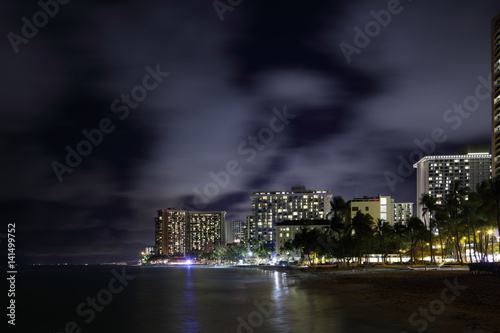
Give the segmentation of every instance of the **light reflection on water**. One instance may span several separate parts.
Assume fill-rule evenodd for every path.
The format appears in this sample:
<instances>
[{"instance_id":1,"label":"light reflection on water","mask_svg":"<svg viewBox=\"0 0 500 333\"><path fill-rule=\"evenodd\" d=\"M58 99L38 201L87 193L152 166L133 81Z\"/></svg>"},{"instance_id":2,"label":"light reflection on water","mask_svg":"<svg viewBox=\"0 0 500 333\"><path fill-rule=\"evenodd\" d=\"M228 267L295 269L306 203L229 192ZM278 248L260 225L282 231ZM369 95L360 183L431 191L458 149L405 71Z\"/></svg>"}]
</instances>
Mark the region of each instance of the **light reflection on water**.
<instances>
[{"instance_id":1,"label":"light reflection on water","mask_svg":"<svg viewBox=\"0 0 500 333\"><path fill-rule=\"evenodd\" d=\"M158 288L159 293L169 295L161 302L155 298L149 300L145 306L153 317L164 318L162 326L169 332L289 332L338 331L338 303L335 298L314 290L302 290L294 278L289 278L281 272L235 268L170 267L166 268L151 268L147 275L160 276L169 284L162 283L162 288ZM159 326L151 325L148 329L153 329Z\"/></svg>"},{"instance_id":2,"label":"light reflection on water","mask_svg":"<svg viewBox=\"0 0 500 333\"><path fill-rule=\"evenodd\" d=\"M185 328L189 332L196 332L200 330L200 325L197 320L196 296L195 298L193 283L191 275L191 268L188 266L186 269L186 276L184 290L185 290L183 299L184 303L181 307L181 312L180 316L182 320L181 326Z\"/></svg>"},{"instance_id":3,"label":"light reflection on water","mask_svg":"<svg viewBox=\"0 0 500 333\"><path fill-rule=\"evenodd\" d=\"M319 285L304 286L298 278L279 272L247 268L192 267L126 267L127 273L136 277L121 292L113 296L113 300L100 312L96 312L96 319L87 324L75 311L76 307L88 297L95 297L99 290L107 288L113 267L81 267L58 269L43 268L24 271L18 288L23 291L18 296L19 316L38 323L38 331L61 332L68 321L74 321L84 333L116 332L120 333L153 332L209 332L239 332L243 333L270 332L363 332L355 326L359 319L343 312L334 287L323 288ZM379 332L390 332L378 324ZM375 332L373 323L369 323L370 332Z\"/></svg>"}]
</instances>

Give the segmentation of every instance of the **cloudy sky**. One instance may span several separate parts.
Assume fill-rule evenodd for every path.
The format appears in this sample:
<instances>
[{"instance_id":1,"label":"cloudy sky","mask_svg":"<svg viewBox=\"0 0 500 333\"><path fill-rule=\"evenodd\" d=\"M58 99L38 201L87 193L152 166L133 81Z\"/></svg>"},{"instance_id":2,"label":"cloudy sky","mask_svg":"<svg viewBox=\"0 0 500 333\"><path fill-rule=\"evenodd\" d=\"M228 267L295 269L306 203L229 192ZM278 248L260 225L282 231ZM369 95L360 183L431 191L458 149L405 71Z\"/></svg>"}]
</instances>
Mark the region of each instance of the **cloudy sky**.
<instances>
[{"instance_id":1,"label":"cloudy sky","mask_svg":"<svg viewBox=\"0 0 500 333\"><path fill-rule=\"evenodd\" d=\"M0 48L2 74L0 138L2 188L0 206L4 237L9 223L16 223L18 260L25 263L84 262L135 260L144 247L153 244L155 210L170 207L227 211L228 219L243 219L250 213L250 193L262 190L281 191L300 184L312 189L327 189L347 200L359 195L391 195L397 202L416 201L415 173L407 168L424 149L431 154L453 154L464 144L490 141L490 91L482 84L490 79L490 21L500 10L498 1L364 1L228 1L144 1L71 1L46 7L47 15L36 1L12 1L0 3L1 26L4 38Z\"/></svg>"}]
</instances>

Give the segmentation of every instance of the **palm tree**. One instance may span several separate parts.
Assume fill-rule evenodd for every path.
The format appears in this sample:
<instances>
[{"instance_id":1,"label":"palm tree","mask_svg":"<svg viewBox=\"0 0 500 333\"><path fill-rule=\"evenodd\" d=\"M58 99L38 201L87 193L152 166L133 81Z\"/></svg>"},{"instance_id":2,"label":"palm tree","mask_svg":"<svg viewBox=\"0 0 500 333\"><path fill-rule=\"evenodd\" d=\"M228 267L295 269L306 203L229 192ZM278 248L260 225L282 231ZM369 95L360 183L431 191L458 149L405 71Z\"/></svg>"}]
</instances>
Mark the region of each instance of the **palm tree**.
<instances>
[{"instance_id":1,"label":"palm tree","mask_svg":"<svg viewBox=\"0 0 500 333\"><path fill-rule=\"evenodd\" d=\"M397 244L398 251L400 258L400 263L402 263L402 255L401 251L402 247L402 242L407 235L408 231L408 230L407 226L400 222L394 224L394 233L396 237L396 246Z\"/></svg>"},{"instance_id":2,"label":"palm tree","mask_svg":"<svg viewBox=\"0 0 500 333\"><path fill-rule=\"evenodd\" d=\"M311 229L305 228L307 227L302 227L298 233L295 236L292 242L293 247L301 250L301 257L305 259L306 254L308 257L308 261L311 262L311 255L314 256L318 247L318 243L317 239L321 237L321 231L315 228Z\"/></svg>"},{"instance_id":3,"label":"palm tree","mask_svg":"<svg viewBox=\"0 0 500 333\"><path fill-rule=\"evenodd\" d=\"M384 220L378 218L375 226L374 231L377 236L379 240L379 245L378 243L379 249L379 250L381 253L385 253L385 242L384 235L382 231L383 226L384 224ZM385 255L383 258L383 262L385 262Z\"/></svg>"},{"instance_id":4,"label":"palm tree","mask_svg":"<svg viewBox=\"0 0 500 333\"><path fill-rule=\"evenodd\" d=\"M497 228L500 233L500 175L493 179L485 180L477 186L477 191L483 202L482 207L484 211L489 213L496 220Z\"/></svg>"},{"instance_id":5,"label":"palm tree","mask_svg":"<svg viewBox=\"0 0 500 333\"><path fill-rule=\"evenodd\" d=\"M409 219L408 223L408 227L410 235L410 263L415 263L415 244L418 239L418 236L421 229L425 227L423 223L418 217L413 216Z\"/></svg>"},{"instance_id":6,"label":"palm tree","mask_svg":"<svg viewBox=\"0 0 500 333\"><path fill-rule=\"evenodd\" d=\"M364 214L362 212L358 211L354 218L352 220L352 228L354 232L354 241L357 252L358 258L358 263L361 263L361 259L362 255L370 246L373 241L373 224L374 224L372 215Z\"/></svg>"},{"instance_id":7,"label":"palm tree","mask_svg":"<svg viewBox=\"0 0 500 333\"><path fill-rule=\"evenodd\" d=\"M394 250L394 242L395 230L393 226L386 222L381 224L382 220L378 219L378 223L382 225L378 228L380 233L381 243L381 250L384 256L383 259L384 264L387 260L387 257L389 253L389 247Z\"/></svg>"},{"instance_id":8,"label":"palm tree","mask_svg":"<svg viewBox=\"0 0 500 333\"><path fill-rule=\"evenodd\" d=\"M455 181L451 183L451 187L445 199L444 207L447 214L448 220L449 233L452 235L452 244L455 248L455 252L457 253L457 260L463 263L462 250L461 252L459 230L462 227L460 217L462 209L462 206L465 201L465 197L467 193L467 189L461 187L461 181Z\"/></svg>"},{"instance_id":9,"label":"palm tree","mask_svg":"<svg viewBox=\"0 0 500 333\"><path fill-rule=\"evenodd\" d=\"M481 210L482 200L477 192L473 192L468 195L468 200L463 203L462 208L462 217L467 225L467 237L469 248L469 262L473 262L472 256L471 241L471 232L472 232L474 244L474 256L476 256L477 251L476 230L475 226L477 222L481 223L480 221L485 217Z\"/></svg>"},{"instance_id":10,"label":"palm tree","mask_svg":"<svg viewBox=\"0 0 500 333\"><path fill-rule=\"evenodd\" d=\"M431 263L434 263L433 246L433 230L436 225L436 220L433 213L436 211L436 201L434 197L429 194L425 194L421 199L420 203L423 207L422 209L424 220L424 224L429 226L429 245L430 251ZM429 224L426 220L427 214L429 217Z\"/></svg>"},{"instance_id":11,"label":"palm tree","mask_svg":"<svg viewBox=\"0 0 500 333\"><path fill-rule=\"evenodd\" d=\"M329 214L330 225L327 231L327 237L333 245L334 242L340 242L341 249L342 253L342 260L345 261L345 251L343 241L345 230L346 232L345 218L347 206L344 200L341 196L335 196L330 203L331 205L331 211Z\"/></svg>"},{"instance_id":12,"label":"palm tree","mask_svg":"<svg viewBox=\"0 0 500 333\"><path fill-rule=\"evenodd\" d=\"M445 259L444 258L444 252L445 248L443 240L443 235L448 225L448 219L446 210L444 206L445 205L438 205L436 206L435 215L435 221L438 232L438 234L441 250L441 260Z\"/></svg>"},{"instance_id":13,"label":"palm tree","mask_svg":"<svg viewBox=\"0 0 500 333\"><path fill-rule=\"evenodd\" d=\"M424 242L426 242L429 237L429 233L431 233L431 231L426 228L425 224L422 223L422 224L418 230L417 231L417 240L420 241L421 253L421 261L424 262Z\"/></svg>"},{"instance_id":14,"label":"palm tree","mask_svg":"<svg viewBox=\"0 0 500 333\"><path fill-rule=\"evenodd\" d=\"M285 241L284 245L280 248L281 252L286 252L287 254L287 259L289 259L289 253L295 250L295 248L292 243L292 241L293 240L289 239Z\"/></svg>"}]
</instances>

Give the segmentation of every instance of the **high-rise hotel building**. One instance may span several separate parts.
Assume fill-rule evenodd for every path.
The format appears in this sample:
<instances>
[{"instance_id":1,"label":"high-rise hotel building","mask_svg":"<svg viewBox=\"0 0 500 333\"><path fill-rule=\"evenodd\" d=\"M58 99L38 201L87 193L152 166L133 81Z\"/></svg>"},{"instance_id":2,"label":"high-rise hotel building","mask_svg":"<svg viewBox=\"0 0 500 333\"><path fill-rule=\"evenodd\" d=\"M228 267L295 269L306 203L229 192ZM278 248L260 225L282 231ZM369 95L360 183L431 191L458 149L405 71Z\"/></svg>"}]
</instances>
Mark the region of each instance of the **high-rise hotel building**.
<instances>
[{"instance_id":1,"label":"high-rise hotel building","mask_svg":"<svg viewBox=\"0 0 500 333\"><path fill-rule=\"evenodd\" d=\"M225 222L226 212L222 211L206 211L197 212L187 212L188 218L188 250L198 250L196 251L204 250L209 243L218 244L226 244L226 220Z\"/></svg>"},{"instance_id":2,"label":"high-rise hotel building","mask_svg":"<svg viewBox=\"0 0 500 333\"><path fill-rule=\"evenodd\" d=\"M326 219L331 209L330 202L332 195L329 190L308 190L303 186L296 186L290 191L255 192L251 195L252 209L252 214L246 219L249 223L248 230L250 238L256 239L260 238L264 240L269 244L275 244L275 239L274 235L275 229L275 224L287 220L311 220Z\"/></svg>"},{"instance_id":3,"label":"high-rise hotel building","mask_svg":"<svg viewBox=\"0 0 500 333\"><path fill-rule=\"evenodd\" d=\"M413 215L413 202L405 202L403 203L393 203L391 204L392 208L392 224L401 223L406 225L409 221L409 220Z\"/></svg>"},{"instance_id":4,"label":"high-rise hotel building","mask_svg":"<svg viewBox=\"0 0 500 333\"><path fill-rule=\"evenodd\" d=\"M185 256L188 251L195 250L204 250L209 243L218 244L225 243L225 211L189 211L173 209L157 210L158 215L155 219L155 254L160 255L170 255Z\"/></svg>"},{"instance_id":5,"label":"high-rise hotel building","mask_svg":"<svg viewBox=\"0 0 500 333\"><path fill-rule=\"evenodd\" d=\"M491 147L492 159L492 176L495 177L500 173L500 13L493 19L492 26L492 30L491 34L492 38L492 53L491 57L492 65L492 141Z\"/></svg>"},{"instance_id":6,"label":"high-rise hotel building","mask_svg":"<svg viewBox=\"0 0 500 333\"><path fill-rule=\"evenodd\" d=\"M467 187L472 191L476 191L477 185L482 181L491 177L491 170L492 160L488 145L470 145L465 147L456 155L430 156L426 156L413 165L417 170L417 208L416 215L423 220L422 206L420 202L422 198L425 194L429 194L435 198L437 204L443 204L444 200L450 189L453 182L460 181L463 188Z\"/></svg>"}]
</instances>

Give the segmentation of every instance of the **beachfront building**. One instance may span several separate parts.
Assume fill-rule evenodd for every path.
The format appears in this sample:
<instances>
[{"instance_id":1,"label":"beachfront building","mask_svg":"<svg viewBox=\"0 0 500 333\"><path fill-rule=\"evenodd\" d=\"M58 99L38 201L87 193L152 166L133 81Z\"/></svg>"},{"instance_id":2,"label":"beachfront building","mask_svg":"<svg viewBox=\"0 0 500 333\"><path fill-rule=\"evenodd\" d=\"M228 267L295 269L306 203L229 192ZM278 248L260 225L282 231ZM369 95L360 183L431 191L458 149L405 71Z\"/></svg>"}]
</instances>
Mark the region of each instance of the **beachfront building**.
<instances>
[{"instance_id":1,"label":"beachfront building","mask_svg":"<svg viewBox=\"0 0 500 333\"><path fill-rule=\"evenodd\" d=\"M187 212L182 210L170 209L165 209L163 210L158 210L158 215L155 219L155 253L158 255L184 255L187 250Z\"/></svg>"},{"instance_id":2,"label":"beachfront building","mask_svg":"<svg viewBox=\"0 0 500 333\"><path fill-rule=\"evenodd\" d=\"M329 226L329 220L294 220L292 221L288 220L282 222L276 223L275 227L276 231L276 241L275 250L279 261L280 260L299 260L301 256L301 252L300 249L287 250L284 248L287 241L293 241L296 234L300 232L301 228L304 228L308 230L313 229L318 229L323 232L327 230Z\"/></svg>"},{"instance_id":3,"label":"beachfront building","mask_svg":"<svg viewBox=\"0 0 500 333\"><path fill-rule=\"evenodd\" d=\"M462 188L468 188L472 191L475 191L478 184L484 180L491 178L491 168L492 162L488 144L480 144L478 145L468 145L461 149L457 155L448 155L426 156L413 165L417 170L417 204L416 215L423 221L429 221L428 215L424 220L420 199L425 195L429 194L436 199L436 204L442 204L451 187L453 182L459 181Z\"/></svg>"},{"instance_id":4,"label":"beachfront building","mask_svg":"<svg viewBox=\"0 0 500 333\"><path fill-rule=\"evenodd\" d=\"M222 211L202 211L200 212L194 211L192 212L187 212L187 217L188 221L187 226L188 230L187 235L188 235L187 246L188 251L194 250L197 251L205 250L205 249L209 243L216 244L225 244L226 236L225 218L226 212Z\"/></svg>"},{"instance_id":5,"label":"beachfront building","mask_svg":"<svg viewBox=\"0 0 500 333\"><path fill-rule=\"evenodd\" d=\"M413 215L413 203L411 202L407 202L403 203L391 203L392 207L391 212L392 210L392 224L401 223L406 225L409 220Z\"/></svg>"},{"instance_id":6,"label":"beachfront building","mask_svg":"<svg viewBox=\"0 0 500 333\"><path fill-rule=\"evenodd\" d=\"M329 190L308 190L303 186L295 186L289 191L267 191L255 192L251 194L252 212L250 217L249 232L250 238L263 240L270 245L275 245L275 225L286 220L309 220L326 219L331 208L330 203L332 195Z\"/></svg>"},{"instance_id":7,"label":"beachfront building","mask_svg":"<svg viewBox=\"0 0 500 333\"><path fill-rule=\"evenodd\" d=\"M390 196L383 196L380 194L375 197L364 196L361 198L355 198L348 201L347 204L349 212L347 216L349 224L358 212L372 216L374 223L377 223L377 220L380 219L388 223L393 224L392 217L392 200Z\"/></svg>"},{"instance_id":8,"label":"beachfront building","mask_svg":"<svg viewBox=\"0 0 500 333\"><path fill-rule=\"evenodd\" d=\"M491 136L492 140L491 144L492 150L492 176L495 177L500 173L500 13L492 20L491 33L492 42L491 53L492 51L491 58L492 84L492 90L491 99L492 107Z\"/></svg>"},{"instance_id":9,"label":"beachfront building","mask_svg":"<svg viewBox=\"0 0 500 333\"><path fill-rule=\"evenodd\" d=\"M155 220L155 254L159 255L178 256L185 256L188 251L195 250L204 250L209 243L220 244L225 240L225 211L191 211L193 212L169 208L156 211L158 214Z\"/></svg>"},{"instance_id":10,"label":"beachfront building","mask_svg":"<svg viewBox=\"0 0 500 333\"><path fill-rule=\"evenodd\" d=\"M230 221L226 221L226 243L237 243L245 240L246 231L247 227L247 222L243 221L236 221L232 220Z\"/></svg>"},{"instance_id":11,"label":"beachfront building","mask_svg":"<svg viewBox=\"0 0 500 333\"><path fill-rule=\"evenodd\" d=\"M255 232L255 226L252 215L248 215L247 217L246 215L246 223L245 238L245 242L247 242L251 239L254 238Z\"/></svg>"}]
</instances>

